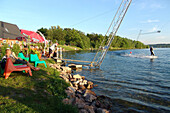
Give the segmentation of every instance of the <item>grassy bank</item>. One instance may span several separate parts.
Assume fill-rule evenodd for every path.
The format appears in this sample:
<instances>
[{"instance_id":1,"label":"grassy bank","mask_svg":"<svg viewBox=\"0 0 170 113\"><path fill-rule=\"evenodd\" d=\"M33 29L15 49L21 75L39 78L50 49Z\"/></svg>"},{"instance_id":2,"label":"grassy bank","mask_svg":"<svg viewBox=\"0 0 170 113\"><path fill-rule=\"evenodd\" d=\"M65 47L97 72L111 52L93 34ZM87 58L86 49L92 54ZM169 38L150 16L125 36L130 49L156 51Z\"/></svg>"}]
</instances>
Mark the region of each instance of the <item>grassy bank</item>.
<instances>
[{"instance_id":1,"label":"grassy bank","mask_svg":"<svg viewBox=\"0 0 170 113\"><path fill-rule=\"evenodd\" d=\"M66 112L73 113L78 112L77 109L70 105L66 105L62 103L62 99L66 97L65 90L68 85L66 82L59 77L59 73L55 70L51 68L44 68L44 64L37 66L41 68L40 71L32 71L33 76L31 77L27 75L28 74L22 72L18 72L12 73L8 79L4 79L4 78L1 74L0 79L0 113L5 113L10 112L8 113L15 112L27 112L34 113L32 112L41 113L68 113ZM52 60L46 60L46 63L50 63L48 62L54 63L54 61Z\"/></svg>"},{"instance_id":2,"label":"grassy bank","mask_svg":"<svg viewBox=\"0 0 170 113\"><path fill-rule=\"evenodd\" d=\"M70 46L62 45L58 45L58 47L62 47L65 51L70 51L79 50L83 50L81 48L74 46Z\"/></svg>"}]
</instances>

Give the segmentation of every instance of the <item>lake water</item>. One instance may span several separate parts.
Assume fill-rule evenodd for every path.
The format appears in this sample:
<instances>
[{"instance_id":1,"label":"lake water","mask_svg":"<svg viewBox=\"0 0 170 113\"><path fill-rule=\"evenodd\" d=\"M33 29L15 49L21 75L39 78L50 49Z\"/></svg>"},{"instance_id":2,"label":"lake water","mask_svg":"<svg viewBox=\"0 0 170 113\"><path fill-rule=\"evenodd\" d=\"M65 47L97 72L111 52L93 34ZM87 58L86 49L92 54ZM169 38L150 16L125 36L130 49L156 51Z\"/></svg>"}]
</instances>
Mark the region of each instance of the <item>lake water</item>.
<instances>
[{"instance_id":1,"label":"lake water","mask_svg":"<svg viewBox=\"0 0 170 113\"><path fill-rule=\"evenodd\" d=\"M156 48L154 51L156 56L159 57L155 59L151 59L145 56L151 55L149 49L130 50L126 50L108 51L108 52L100 68L101 69L95 69L91 70L86 68L79 72L75 72L85 76L89 80L93 82L99 86L92 89L99 95L104 95L112 98L112 101L116 103L115 112L131 112L129 111L138 112L162 112L160 113L168 112L170 113L170 48L164 49L166 48ZM75 51L73 52L67 52L63 53L63 57L66 58L91 61L95 54L95 52L89 51ZM128 54L132 51L132 55Z\"/></svg>"}]
</instances>

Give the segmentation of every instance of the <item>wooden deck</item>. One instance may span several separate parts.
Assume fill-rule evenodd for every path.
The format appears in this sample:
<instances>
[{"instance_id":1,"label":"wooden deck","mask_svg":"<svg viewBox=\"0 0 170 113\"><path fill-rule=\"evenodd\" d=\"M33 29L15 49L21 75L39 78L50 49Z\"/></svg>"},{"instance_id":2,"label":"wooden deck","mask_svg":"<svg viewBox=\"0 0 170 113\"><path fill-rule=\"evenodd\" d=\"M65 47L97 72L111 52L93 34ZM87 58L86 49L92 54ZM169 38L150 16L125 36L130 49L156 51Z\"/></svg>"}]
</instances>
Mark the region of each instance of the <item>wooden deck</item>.
<instances>
[{"instance_id":1,"label":"wooden deck","mask_svg":"<svg viewBox=\"0 0 170 113\"><path fill-rule=\"evenodd\" d=\"M89 63L92 68L94 66L92 65L96 62L86 61L79 60L67 59L62 59L55 57L53 57L54 59L59 60L67 61L76 62Z\"/></svg>"}]
</instances>

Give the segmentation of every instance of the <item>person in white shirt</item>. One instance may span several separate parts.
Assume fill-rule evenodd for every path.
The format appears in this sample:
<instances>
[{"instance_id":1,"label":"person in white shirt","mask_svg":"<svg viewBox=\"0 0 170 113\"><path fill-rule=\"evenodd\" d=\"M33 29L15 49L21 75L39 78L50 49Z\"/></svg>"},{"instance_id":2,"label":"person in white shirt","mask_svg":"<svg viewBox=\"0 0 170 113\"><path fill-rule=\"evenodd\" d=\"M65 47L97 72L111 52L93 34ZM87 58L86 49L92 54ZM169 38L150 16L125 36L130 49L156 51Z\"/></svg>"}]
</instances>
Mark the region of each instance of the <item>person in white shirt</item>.
<instances>
[{"instance_id":1,"label":"person in white shirt","mask_svg":"<svg viewBox=\"0 0 170 113\"><path fill-rule=\"evenodd\" d=\"M58 44L56 43L52 45L49 49L49 57L51 58L52 57L56 47L57 47Z\"/></svg>"}]
</instances>

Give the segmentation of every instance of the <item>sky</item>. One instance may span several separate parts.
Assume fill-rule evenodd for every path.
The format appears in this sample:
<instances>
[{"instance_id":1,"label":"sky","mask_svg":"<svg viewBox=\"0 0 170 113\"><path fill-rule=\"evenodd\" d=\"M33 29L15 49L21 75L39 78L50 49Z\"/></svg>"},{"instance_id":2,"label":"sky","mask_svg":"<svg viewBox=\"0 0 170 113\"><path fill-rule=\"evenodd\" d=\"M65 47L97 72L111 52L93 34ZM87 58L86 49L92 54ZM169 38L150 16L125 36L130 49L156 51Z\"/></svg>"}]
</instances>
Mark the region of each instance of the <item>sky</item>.
<instances>
[{"instance_id":1,"label":"sky","mask_svg":"<svg viewBox=\"0 0 170 113\"><path fill-rule=\"evenodd\" d=\"M74 28L81 31L85 33L96 33L105 35L106 32L122 0L0 0L0 21L16 24L20 29L24 29L34 31L41 28L41 27L46 28L50 28L51 26L55 26L59 25L62 28ZM131 39L136 41L140 30L142 30L141 34L138 40L146 44L170 43L170 0L132 0L132 2L120 27L117 33L117 35ZM155 31L161 30L161 33L153 33L144 35L144 33L157 32Z\"/></svg>"}]
</instances>

